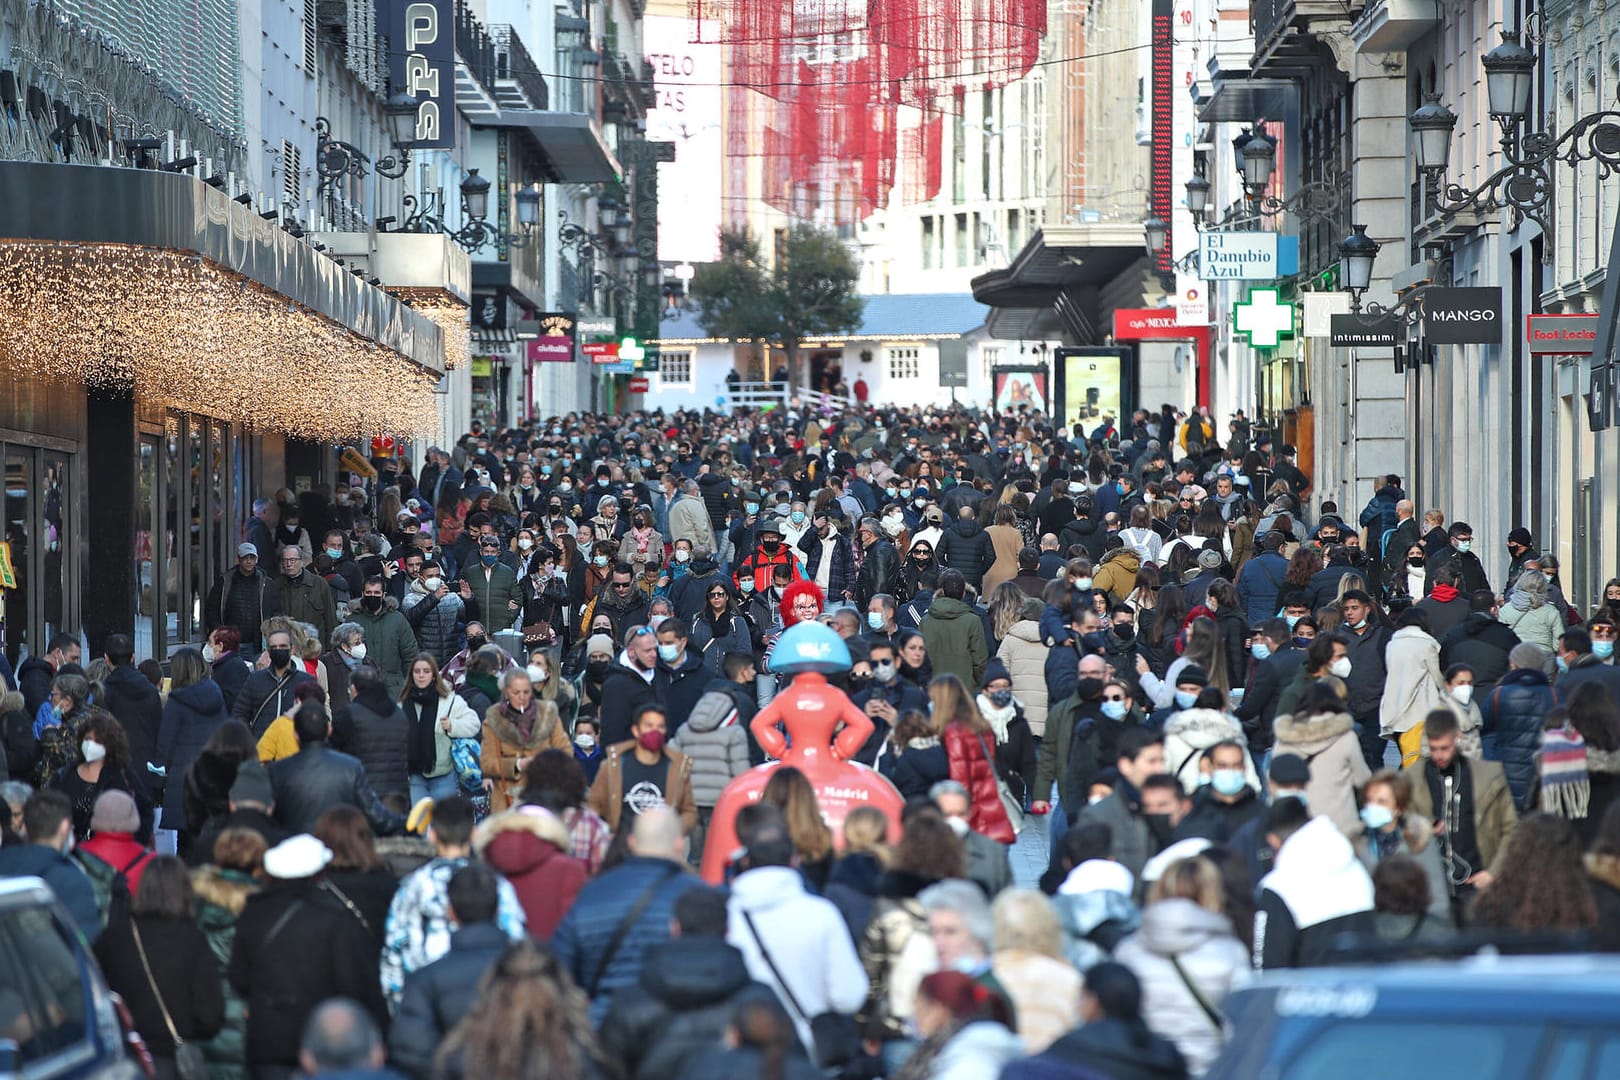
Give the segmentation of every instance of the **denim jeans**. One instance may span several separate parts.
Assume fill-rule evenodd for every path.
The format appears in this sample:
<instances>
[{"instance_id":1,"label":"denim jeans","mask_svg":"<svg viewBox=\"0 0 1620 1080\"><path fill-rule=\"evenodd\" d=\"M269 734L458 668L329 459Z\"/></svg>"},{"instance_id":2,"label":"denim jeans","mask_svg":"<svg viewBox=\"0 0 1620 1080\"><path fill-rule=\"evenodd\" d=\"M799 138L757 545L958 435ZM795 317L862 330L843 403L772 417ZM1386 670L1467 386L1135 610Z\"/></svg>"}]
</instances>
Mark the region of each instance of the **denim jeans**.
<instances>
[{"instance_id":1,"label":"denim jeans","mask_svg":"<svg viewBox=\"0 0 1620 1080\"><path fill-rule=\"evenodd\" d=\"M442 776L430 778L417 774L410 775L409 780L411 801L413 806L423 798L431 798L436 801L449 798L458 794L458 787L456 773L452 770Z\"/></svg>"}]
</instances>

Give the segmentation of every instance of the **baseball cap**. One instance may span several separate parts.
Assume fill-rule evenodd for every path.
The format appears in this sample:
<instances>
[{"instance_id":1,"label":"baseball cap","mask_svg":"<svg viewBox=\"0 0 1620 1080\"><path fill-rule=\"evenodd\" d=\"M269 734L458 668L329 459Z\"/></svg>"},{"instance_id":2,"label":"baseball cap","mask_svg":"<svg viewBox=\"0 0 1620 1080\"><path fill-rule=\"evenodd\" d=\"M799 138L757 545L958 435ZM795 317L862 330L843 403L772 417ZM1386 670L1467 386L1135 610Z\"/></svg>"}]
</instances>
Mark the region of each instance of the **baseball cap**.
<instances>
[{"instance_id":1,"label":"baseball cap","mask_svg":"<svg viewBox=\"0 0 1620 1080\"><path fill-rule=\"evenodd\" d=\"M239 559L244 557L251 556L257 557L259 553L255 544L245 542L238 545L237 550L237 556Z\"/></svg>"}]
</instances>

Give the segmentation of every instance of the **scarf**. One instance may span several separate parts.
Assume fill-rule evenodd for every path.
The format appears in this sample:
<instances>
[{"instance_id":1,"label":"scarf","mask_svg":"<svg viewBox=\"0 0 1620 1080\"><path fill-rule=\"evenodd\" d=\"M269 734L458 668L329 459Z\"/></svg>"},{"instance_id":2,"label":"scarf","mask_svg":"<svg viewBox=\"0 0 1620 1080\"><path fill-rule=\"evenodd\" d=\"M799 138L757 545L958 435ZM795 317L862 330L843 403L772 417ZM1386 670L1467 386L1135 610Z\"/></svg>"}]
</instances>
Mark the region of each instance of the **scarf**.
<instances>
[{"instance_id":1,"label":"scarf","mask_svg":"<svg viewBox=\"0 0 1620 1080\"><path fill-rule=\"evenodd\" d=\"M1449 603L1457 598L1459 594L1457 587L1441 584L1436 584L1430 593L1436 601L1442 603Z\"/></svg>"},{"instance_id":2,"label":"scarf","mask_svg":"<svg viewBox=\"0 0 1620 1080\"><path fill-rule=\"evenodd\" d=\"M520 712L514 710L508 702L502 702L500 706L502 713L514 727L525 745L533 741L534 731L537 720L537 702L531 699L530 707Z\"/></svg>"},{"instance_id":3,"label":"scarf","mask_svg":"<svg viewBox=\"0 0 1620 1080\"><path fill-rule=\"evenodd\" d=\"M1530 610L1534 606L1533 601L1540 598L1533 597L1531 593L1524 589L1517 589L1511 595L1509 600L1512 607L1521 612Z\"/></svg>"},{"instance_id":4,"label":"scarf","mask_svg":"<svg viewBox=\"0 0 1620 1080\"><path fill-rule=\"evenodd\" d=\"M1003 708L998 709L992 705L986 695L980 693L977 697L977 703L980 713L993 729L996 737L995 741L997 745L1006 743L1008 735L1008 725L1016 713L1018 705L1015 699Z\"/></svg>"},{"instance_id":5,"label":"scarf","mask_svg":"<svg viewBox=\"0 0 1620 1080\"><path fill-rule=\"evenodd\" d=\"M1574 820L1587 818L1590 805L1590 790L1586 745L1581 735L1568 724L1560 728L1543 730L1539 768L1541 783L1540 805L1543 811Z\"/></svg>"},{"instance_id":6,"label":"scarf","mask_svg":"<svg viewBox=\"0 0 1620 1080\"><path fill-rule=\"evenodd\" d=\"M439 696L435 687L417 688L413 686L406 695L403 706L408 722L407 761L409 774L426 776L437 765L437 748L435 742Z\"/></svg>"}]
</instances>

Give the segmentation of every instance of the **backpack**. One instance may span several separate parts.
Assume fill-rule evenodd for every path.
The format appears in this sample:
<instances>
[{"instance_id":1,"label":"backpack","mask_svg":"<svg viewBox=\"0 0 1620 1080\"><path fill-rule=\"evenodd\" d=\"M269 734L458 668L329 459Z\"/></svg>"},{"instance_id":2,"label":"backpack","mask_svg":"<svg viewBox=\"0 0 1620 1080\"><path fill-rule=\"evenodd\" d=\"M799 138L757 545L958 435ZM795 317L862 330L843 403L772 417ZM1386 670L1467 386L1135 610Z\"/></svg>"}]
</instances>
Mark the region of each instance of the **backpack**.
<instances>
[{"instance_id":1,"label":"backpack","mask_svg":"<svg viewBox=\"0 0 1620 1080\"><path fill-rule=\"evenodd\" d=\"M93 889L98 909L105 927L117 926L127 920L130 915L132 896L126 874L148 856L143 850L120 871L95 854L76 847L71 855L89 879Z\"/></svg>"}]
</instances>

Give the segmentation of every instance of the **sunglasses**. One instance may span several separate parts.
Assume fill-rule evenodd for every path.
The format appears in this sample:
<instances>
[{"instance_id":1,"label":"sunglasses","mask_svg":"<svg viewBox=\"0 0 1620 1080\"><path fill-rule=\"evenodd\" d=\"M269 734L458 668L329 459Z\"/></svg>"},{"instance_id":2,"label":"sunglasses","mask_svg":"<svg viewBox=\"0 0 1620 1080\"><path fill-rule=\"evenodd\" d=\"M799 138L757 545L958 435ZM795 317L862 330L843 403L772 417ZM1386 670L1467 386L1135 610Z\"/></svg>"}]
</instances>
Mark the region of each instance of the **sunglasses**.
<instances>
[{"instance_id":1,"label":"sunglasses","mask_svg":"<svg viewBox=\"0 0 1620 1080\"><path fill-rule=\"evenodd\" d=\"M632 583L623 583L613 582L612 587L617 590L627 590L632 587Z\"/></svg>"},{"instance_id":2,"label":"sunglasses","mask_svg":"<svg viewBox=\"0 0 1620 1080\"><path fill-rule=\"evenodd\" d=\"M1124 694L1115 694L1109 695L1105 694L1103 700L1110 701L1124 702L1125 698Z\"/></svg>"}]
</instances>

